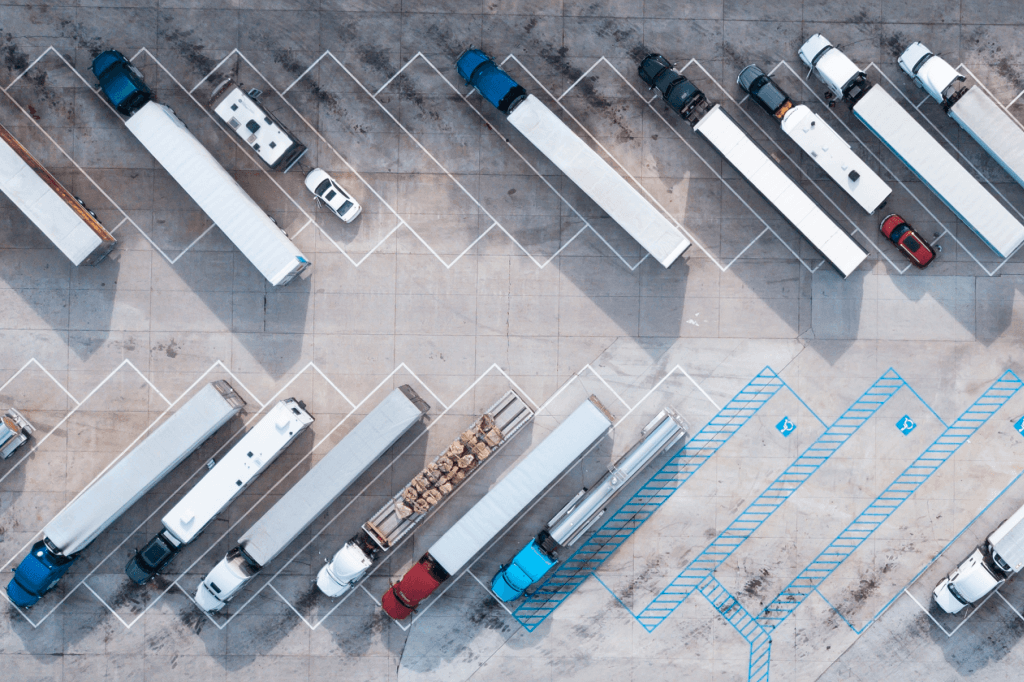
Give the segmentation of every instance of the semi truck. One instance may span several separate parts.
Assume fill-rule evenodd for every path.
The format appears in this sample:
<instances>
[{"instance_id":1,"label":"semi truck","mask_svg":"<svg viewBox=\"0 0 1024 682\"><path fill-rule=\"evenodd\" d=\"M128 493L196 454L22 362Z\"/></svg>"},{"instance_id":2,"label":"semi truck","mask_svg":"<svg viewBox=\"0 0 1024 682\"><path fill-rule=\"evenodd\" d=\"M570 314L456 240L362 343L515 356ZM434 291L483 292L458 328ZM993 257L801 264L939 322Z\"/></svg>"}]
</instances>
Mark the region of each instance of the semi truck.
<instances>
[{"instance_id":1,"label":"semi truck","mask_svg":"<svg viewBox=\"0 0 1024 682\"><path fill-rule=\"evenodd\" d=\"M7 587L7 595L16 606L29 608L58 583L86 547L158 482L243 408L246 403L225 380L206 385L147 437L91 484L58 513L43 529L43 539L33 545L29 553L14 570L14 576Z\"/></svg>"},{"instance_id":2,"label":"semi truck","mask_svg":"<svg viewBox=\"0 0 1024 682\"><path fill-rule=\"evenodd\" d=\"M979 87L973 86L957 88L957 84L965 81L965 77L939 56L934 54L921 42L914 42L898 58L899 67L921 88L936 101L957 124L964 130L1019 184L1024 185L1024 129L1011 118L1007 112Z\"/></svg>"},{"instance_id":3,"label":"semi truck","mask_svg":"<svg viewBox=\"0 0 1024 682\"><path fill-rule=\"evenodd\" d=\"M5 128L0 125L0 189L50 240L75 265L95 265L104 259L115 246L116 240L103 226L94 213L88 209L82 201L73 195L33 157L31 153Z\"/></svg>"},{"instance_id":4,"label":"semi truck","mask_svg":"<svg viewBox=\"0 0 1024 682\"><path fill-rule=\"evenodd\" d=\"M497 454L533 417L533 411L515 391L510 390L467 429L363 525L359 533L345 544L320 570L317 577L317 587L328 597L339 597L357 584L385 552L392 549L430 515L433 509L444 500L449 498L480 469L483 462Z\"/></svg>"},{"instance_id":5,"label":"semi truck","mask_svg":"<svg viewBox=\"0 0 1024 682\"><path fill-rule=\"evenodd\" d=\"M270 169L286 172L296 165L307 152L307 148L281 124L279 120L260 103L259 98L263 93L257 89L243 90L229 77L225 77L214 87L208 104L221 120L225 122L239 138L245 142Z\"/></svg>"},{"instance_id":6,"label":"semi truck","mask_svg":"<svg viewBox=\"0 0 1024 682\"><path fill-rule=\"evenodd\" d=\"M170 563L177 554L203 531L208 524L236 498L297 438L313 423L314 419L306 410L304 404L293 397L279 402L216 463L208 473L162 517L163 529L129 560L124 572L137 584L145 584Z\"/></svg>"},{"instance_id":7,"label":"semi truck","mask_svg":"<svg viewBox=\"0 0 1024 682\"><path fill-rule=\"evenodd\" d=\"M737 82L753 101L779 122L784 133L789 137L837 184L870 215L885 203L892 190L852 149L838 133L806 105L794 103L787 93L756 65L749 65L740 72Z\"/></svg>"},{"instance_id":8,"label":"semi truck","mask_svg":"<svg viewBox=\"0 0 1024 682\"><path fill-rule=\"evenodd\" d=\"M23 444L27 441L35 431L35 427L16 409L10 408L0 419L0 457L7 460Z\"/></svg>"},{"instance_id":9,"label":"semi truck","mask_svg":"<svg viewBox=\"0 0 1024 682\"><path fill-rule=\"evenodd\" d=\"M951 573L938 584L932 593L936 603L947 613L956 614L969 605L979 601L1024 567L1024 506L1006 520L989 536L984 544L976 549Z\"/></svg>"},{"instance_id":10,"label":"semi truck","mask_svg":"<svg viewBox=\"0 0 1024 682\"><path fill-rule=\"evenodd\" d=\"M211 570L198 587L195 600L200 607L209 612L219 611L264 567L293 542L313 520L325 512L335 499L429 410L429 405L422 400L411 387L404 385L391 392L262 516L241 537L238 544Z\"/></svg>"},{"instance_id":11,"label":"semi truck","mask_svg":"<svg viewBox=\"0 0 1024 682\"><path fill-rule=\"evenodd\" d=\"M868 81L866 74L821 34L815 34L799 48L799 57L828 88L832 95L846 103L858 119L898 158L964 223L1001 258L1008 258L1024 241L1024 226L916 120L880 85Z\"/></svg>"},{"instance_id":12,"label":"semi truck","mask_svg":"<svg viewBox=\"0 0 1024 682\"><path fill-rule=\"evenodd\" d=\"M518 553L509 564L501 566L491 581L491 590L501 601L508 602L520 597L530 586L538 581L558 562L560 553L572 546L603 516L606 504L622 487L641 471L659 454L678 444L688 431L688 426L676 411L669 407L660 412L642 431L640 440L608 469L607 473L592 487L582 489L550 520L543 530Z\"/></svg>"},{"instance_id":13,"label":"semi truck","mask_svg":"<svg viewBox=\"0 0 1024 682\"><path fill-rule=\"evenodd\" d=\"M587 144L538 98L530 94L499 67L481 50L470 48L457 59L457 71L467 84L477 89L483 97L505 115L510 124L532 143L652 256L667 269L691 244L690 240L602 157Z\"/></svg>"},{"instance_id":14,"label":"semi truck","mask_svg":"<svg viewBox=\"0 0 1024 682\"><path fill-rule=\"evenodd\" d=\"M119 52L110 49L93 59L92 68L103 92L117 112L127 117L126 126L160 164L273 286L287 284L311 264L276 223L246 192L189 130L170 108L155 101L140 72Z\"/></svg>"},{"instance_id":15,"label":"semi truck","mask_svg":"<svg viewBox=\"0 0 1024 682\"><path fill-rule=\"evenodd\" d=\"M674 71L666 58L658 54L651 54L643 59L638 69L639 76L651 89L657 88L662 94L664 102L687 122L695 132L712 145L818 252L845 279L867 258L868 252L836 223L779 165L719 104L710 102L702 91L686 78Z\"/></svg>"},{"instance_id":16,"label":"semi truck","mask_svg":"<svg viewBox=\"0 0 1024 682\"><path fill-rule=\"evenodd\" d=\"M595 396L590 396L446 532L403 577L383 594L381 601L384 611L395 620L402 620L408 616L447 579L460 571L518 514L565 470L611 428L614 419Z\"/></svg>"}]
</instances>

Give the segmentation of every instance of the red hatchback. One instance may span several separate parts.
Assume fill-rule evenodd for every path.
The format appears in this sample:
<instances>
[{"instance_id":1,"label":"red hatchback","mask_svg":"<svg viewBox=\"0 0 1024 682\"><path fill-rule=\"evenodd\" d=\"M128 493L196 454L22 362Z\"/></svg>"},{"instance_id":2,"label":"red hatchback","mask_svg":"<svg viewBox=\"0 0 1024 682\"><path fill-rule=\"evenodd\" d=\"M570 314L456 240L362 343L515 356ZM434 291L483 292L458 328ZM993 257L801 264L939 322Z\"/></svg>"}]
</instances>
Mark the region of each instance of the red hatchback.
<instances>
[{"instance_id":1,"label":"red hatchback","mask_svg":"<svg viewBox=\"0 0 1024 682\"><path fill-rule=\"evenodd\" d=\"M936 252L904 219L895 214L890 214L884 218L880 225L880 231L904 253L913 264L919 268L924 268L935 258Z\"/></svg>"}]
</instances>

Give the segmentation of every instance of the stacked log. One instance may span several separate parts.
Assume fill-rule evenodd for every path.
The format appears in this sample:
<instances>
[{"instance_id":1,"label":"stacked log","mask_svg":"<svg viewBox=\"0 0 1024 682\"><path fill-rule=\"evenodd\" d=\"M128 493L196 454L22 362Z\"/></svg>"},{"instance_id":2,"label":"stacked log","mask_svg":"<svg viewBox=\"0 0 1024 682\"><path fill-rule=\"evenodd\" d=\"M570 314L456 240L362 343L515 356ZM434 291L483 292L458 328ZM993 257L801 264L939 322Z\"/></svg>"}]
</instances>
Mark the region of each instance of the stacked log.
<instances>
[{"instance_id":1,"label":"stacked log","mask_svg":"<svg viewBox=\"0 0 1024 682\"><path fill-rule=\"evenodd\" d=\"M396 501L395 508L399 517L404 519L412 515L425 513L453 491L479 463L487 459L495 446L501 442L503 436L490 414L485 414L479 418L473 427L465 431L437 458L425 467L402 493L400 500Z\"/></svg>"}]
</instances>

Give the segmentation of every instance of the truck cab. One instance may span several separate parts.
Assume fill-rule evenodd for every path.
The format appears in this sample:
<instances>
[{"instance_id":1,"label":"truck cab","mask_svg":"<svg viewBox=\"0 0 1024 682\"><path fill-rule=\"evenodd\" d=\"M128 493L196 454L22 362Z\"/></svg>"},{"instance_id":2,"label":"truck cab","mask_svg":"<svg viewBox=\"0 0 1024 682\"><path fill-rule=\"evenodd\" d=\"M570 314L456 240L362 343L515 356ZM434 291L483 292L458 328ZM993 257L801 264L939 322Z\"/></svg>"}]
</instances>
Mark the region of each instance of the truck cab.
<instances>
[{"instance_id":1,"label":"truck cab","mask_svg":"<svg viewBox=\"0 0 1024 682\"><path fill-rule=\"evenodd\" d=\"M663 95L664 102L693 126L711 107L704 94L685 77L672 70L672 64L662 55L652 53L643 59L638 68L639 77L652 89L657 88Z\"/></svg>"},{"instance_id":2,"label":"truck cab","mask_svg":"<svg viewBox=\"0 0 1024 682\"><path fill-rule=\"evenodd\" d=\"M334 556L331 560L322 567L318 573L316 581L317 587L326 595L330 597L338 597L346 592L363 577L373 564L373 553L365 551L353 540L345 544Z\"/></svg>"},{"instance_id":3,"label":"truck cab","mask_svg":"<svg viewBox=\"0 0 1024 682\"><path fill-rule=\"evenodd\" d=\"M456 64L459 75L470 85L476 88L481 94L486 99L502 113L509 114L527 95L526 90L497 66L492 59L479 49L469 48L459 57Z\"/></svg>"},{"instance_id":4,"label":"truck cab","mask_svg":"<svg viewBox=\"0 0 1024 682\"><path fill-rule=\"evenodd\" d=\"M93 61L92 69L104 93L118 112L130 117L151 100L153 94L145 82L140 71L122 54L114 49L100 53Z\"/></svg>"},{"instance_id":5,"label":"truck cab","mask_svg":"<svg viewBox=\"0 0 1024 682\"><path fill-rule=\"evenodd\" d=\"M0 457L7 459L23 444L27 441L35 429L17 410L12 408L0 418Z\"/></svg>"},{"instance_id":6,"label":"truck cab","mask_svg":"<svg viewBox=\"0 0 1024 682\"><path fill-rule=\"evenodd\" d=\"M1007 575L993 563L982 549L978 548L947 577L940 582L932 593L937 604L946 612L952 614L958 613L967 606L976 602L986 596L1005 581Z\"/></svg>"},{"instance_id":7,"label":"truck cab","mask_svg":"<svg viewBox=\"0 0 1024 682\"><path fill-rule=\"evenodd\" d=\"M196 602L200 607L209 612L216 612L223 608L230 599L258 572L258 568L253 566L240 548L236 547L230 551L214 568L207 576L200 585L195 596Z\"/></svg>"},{"instance_id":8,"label":"truck cab","mask_svg":"<svg viewBox=\"0 0 1024 682\"><path fill-rule=\"evenodd\" d=\"M866 74L857 67L847 56L837 49L822 34L815 34L802 45L798 53L804 64L815 72L817 76L828 88L835 97L848 100L852 103L865 93L869 86L866 79Z\"/></svg>"},{"instance_id":9,"label":"truck cab","mask_svg":"<svg viewBox=\"0 0 1024 682\"><path fill-rule=\"evenodd\" d=\"M170 563L182 548L182 544L175 541L173 537L165 531L161 531L130 559L125 568L125 572L131 580L140 585L145 584Z\"/></svg>"},{"instance_id":10,"label":"truck cab","mask_svg":"<svg viewBox=\"0 0 1024 682\"><path fill-rule=\"evenodd\" d=\"M941 104L956 93L949 91L958 82L963 82L966 78L941 58L936 56L925 46L919 42L914 42L899 56L898 63L901 69L910 76L918 87L924 90L937 102Z\"/></svg>"},{"instance_id":11,"label":"truck cab","mask_svg":"<svg viewBox=\"0 0 1024 682\"><path fill-rule=\"evenodd\" d=\"M491 589L499 599L505 602L511 601L522 595L528 587L542 578L557 562L552 556L553 552L547 552L541 549L535 538L515 556L510 564L501 566L491 582Z\"/></svg>"},{"instance_id":12,"label":"truck cab","mask_svg":"<svg viewBox=\"0 0 1024 682\"><path fill-rule=\"evenodd\" d=\"M43 595L54 587L70 568L77 556L64 557L44 539L34 544L30 552L15 570L14 577L7 586L7 595L16 606L26 608L33 606Z\"/></svg>"}]
</instances>

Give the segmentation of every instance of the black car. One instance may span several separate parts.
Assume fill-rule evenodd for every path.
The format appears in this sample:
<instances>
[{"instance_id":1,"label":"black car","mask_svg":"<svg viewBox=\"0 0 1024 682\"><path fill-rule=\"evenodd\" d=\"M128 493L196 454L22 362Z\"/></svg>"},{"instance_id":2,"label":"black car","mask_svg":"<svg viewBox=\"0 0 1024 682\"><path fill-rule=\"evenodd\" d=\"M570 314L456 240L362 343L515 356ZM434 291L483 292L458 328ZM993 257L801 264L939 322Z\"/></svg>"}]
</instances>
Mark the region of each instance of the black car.
<instances>
[{"instance_id":1,"label":"black car","mask_svg":"<svg viewBox=\"0 0 1024 682\"><path fill-rule=\"evenodd\" d=\"M771 115L780 120L793 107L793 103L787 94L767 75L757 65L749 65L740 72L737 81L741 88L749 94L751 99Z\"/></svg>"},{"instance_id":2,"label":"black car","mask_svg":"<svg viewBox=\"0 0 1024 682\"><path fill-rule=\"evenodd\" d=\"M638 68L639 77L651 88L656 88L662 93L665 103L693 125L711 106L702 92L685 77L672 70L672 66L661 54L651 54L644 58Z\"/></svg>"}]
</instances>

